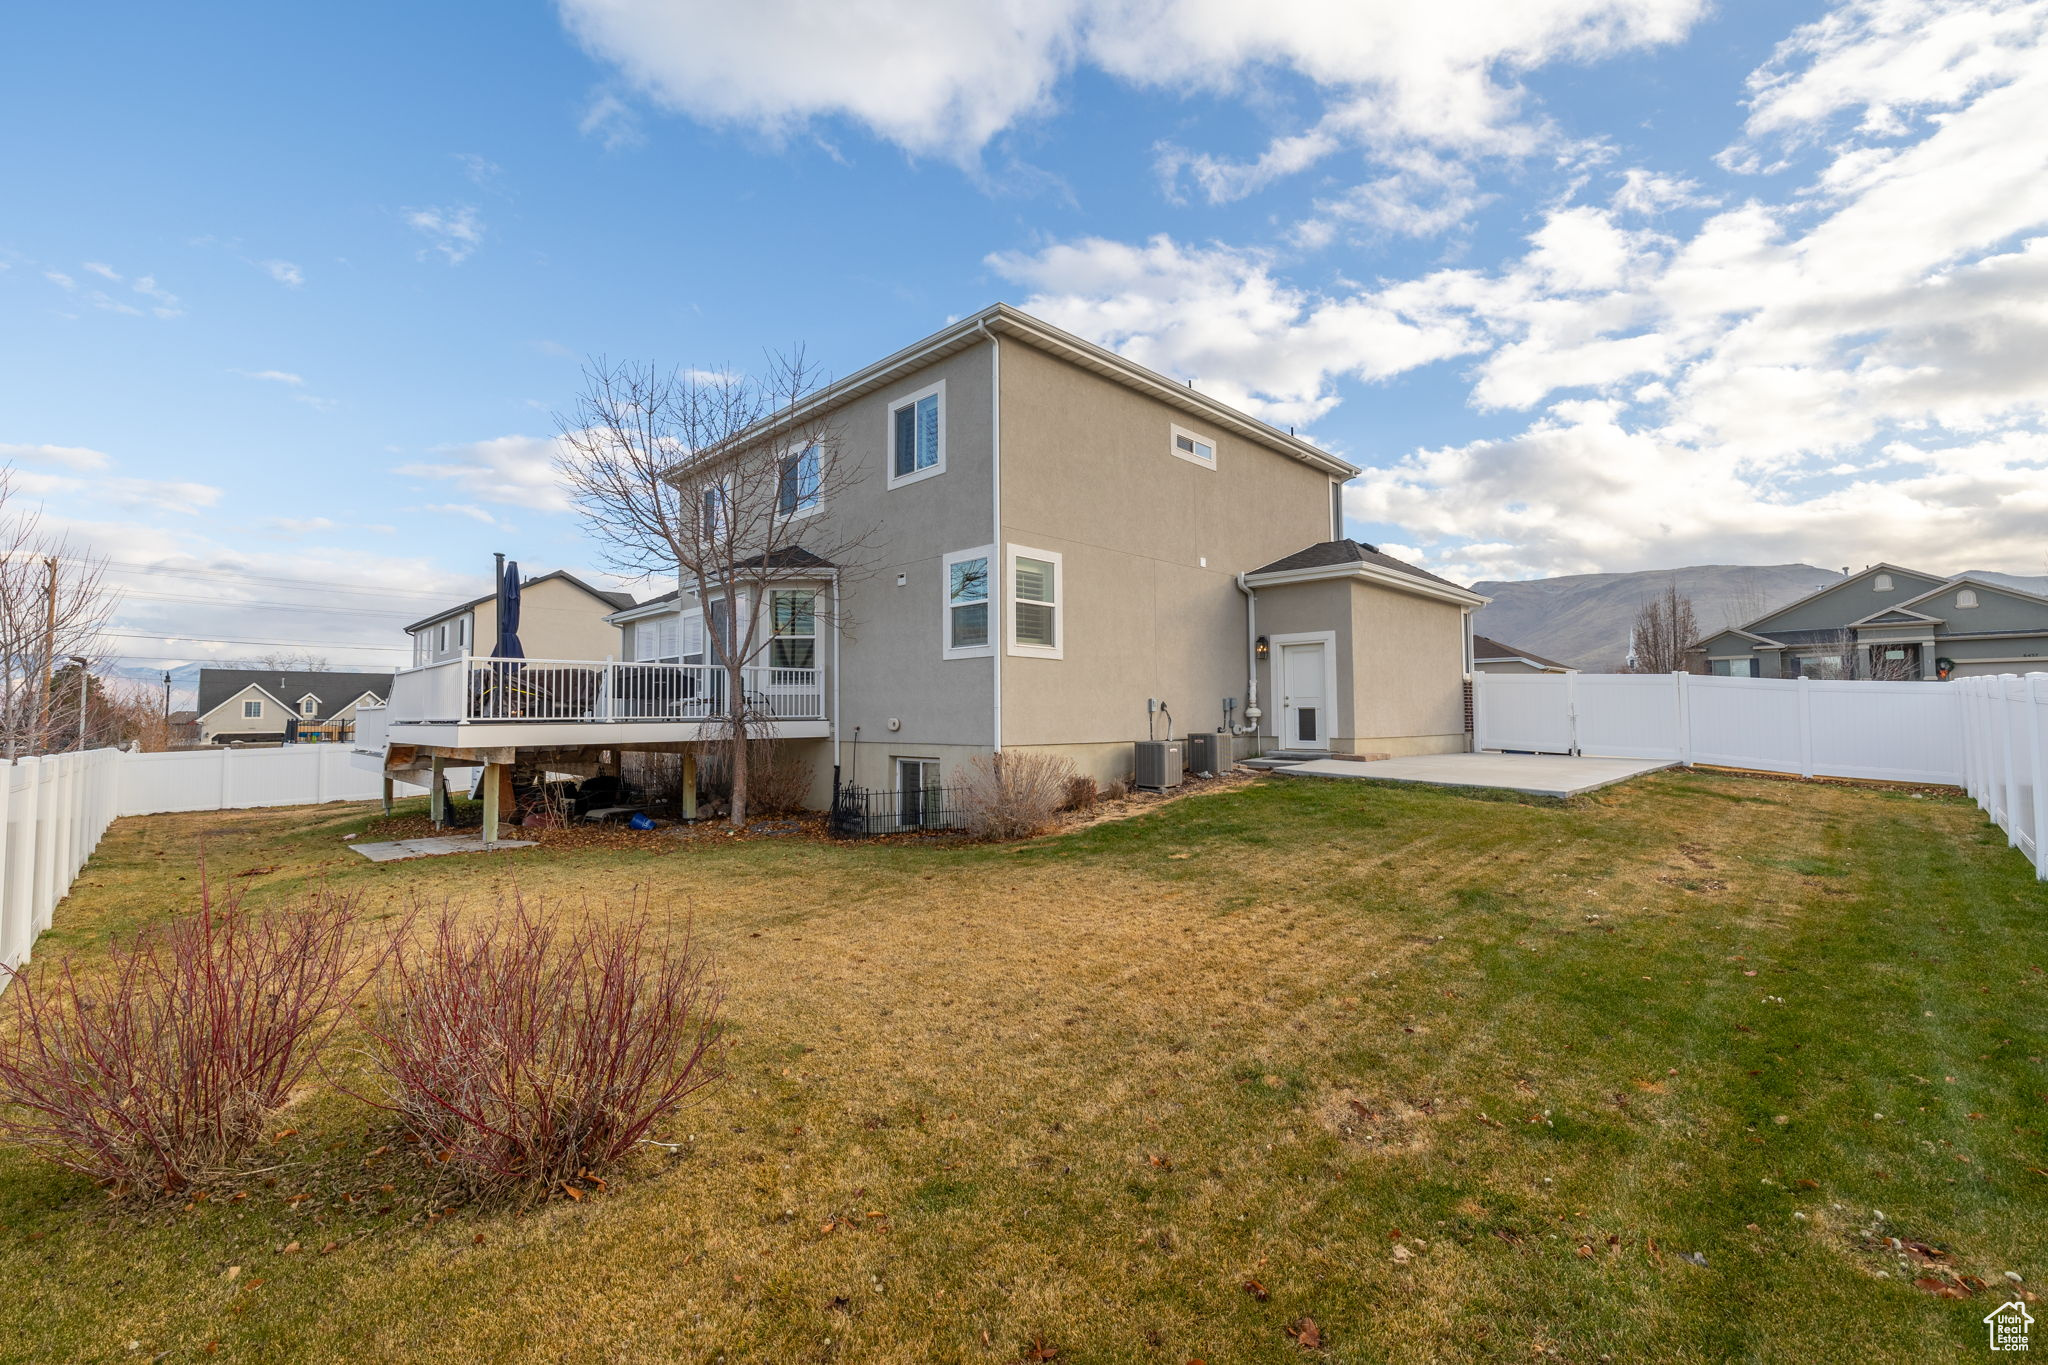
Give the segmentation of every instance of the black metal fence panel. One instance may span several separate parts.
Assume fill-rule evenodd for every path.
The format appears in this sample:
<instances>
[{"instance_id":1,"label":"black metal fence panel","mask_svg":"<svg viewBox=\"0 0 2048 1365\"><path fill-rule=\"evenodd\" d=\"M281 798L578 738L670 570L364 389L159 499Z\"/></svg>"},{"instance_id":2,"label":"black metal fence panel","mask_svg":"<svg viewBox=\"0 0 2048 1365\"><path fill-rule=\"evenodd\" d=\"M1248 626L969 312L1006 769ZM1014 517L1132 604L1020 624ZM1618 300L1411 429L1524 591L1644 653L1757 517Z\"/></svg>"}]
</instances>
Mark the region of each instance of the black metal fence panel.
<instances>
[{"instance_id":1,"label":"black metal fence panel","mask_svg":"<svg viewBox=\"0 0 2048 1365\"><path fill-rule=\"evenodd\" d=\"M843 839L963 828L967 818L959 789L936 786L893 790L845 786L835 793L831 823L832 834Z\"/></svg>"}]
</instances>

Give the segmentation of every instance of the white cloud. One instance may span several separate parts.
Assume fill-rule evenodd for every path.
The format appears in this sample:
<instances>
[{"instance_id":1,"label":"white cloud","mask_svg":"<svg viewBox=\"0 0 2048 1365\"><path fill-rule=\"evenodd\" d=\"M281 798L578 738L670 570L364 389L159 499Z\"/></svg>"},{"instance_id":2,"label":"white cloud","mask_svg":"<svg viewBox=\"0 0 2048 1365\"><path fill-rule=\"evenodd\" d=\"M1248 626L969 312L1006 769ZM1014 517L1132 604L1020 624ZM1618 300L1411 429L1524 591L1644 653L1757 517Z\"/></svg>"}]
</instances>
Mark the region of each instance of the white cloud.
<instances>
[{"instance_id":1,"label":"white cloud","mask_svg":"<svg viewBox=\"0 0 2048 1365\"><path fill-rule=\"evenodd\" d=\"M599 138L607 152L616 152L644 144L645 136L638 113L614 92L600 90L593 93L578 121L578 131L585 136Z\"/></svg>"},{"instance_id":2,"label":"white cloud","mask_svg":"<svg viewBox=\"0 0 2048 1365\"><path fill-rule=\"evenodd\" d=\"M96 480L80 487L82 492L127 510L164 512L176 515L195 515L218 504L223 492L220 488L196 482L115 477Z\"/></svg>"},{"instance_id":3,"label":"white cloud","mask_svg":"<svg viewBox=\"0 0 2048 1365\"><path fill-rule=\"evenodd\" d=\"M439 253L449 264L459 264L468 258L482 242L486 228L474 206L462 205L453 207L433 207L402 210L404 221L428 239L429 250Z\"/></svg>"},{"instance_id":4,"label":"white cloud","mask_svg":"<svg viewBox=\"0 0 2048 1365\"><path fill-rule=\"evenodd\" d=\"M110 459L104 452L84 447L47 444L18 444L0 443L0 462L11 464L20 461L41 464L53 464L80 471L91 471L106 468Z\"/></svg>"},{"instance_id":5,"label":"white cloud","mask_svg":"<svg viewBox=\"0 0 2048 1365\"><path fill-rule=\"evenodd\" d=\"M250 380L278 383L293 387L300 387L304 385L304 378L294 373L271 369L256 371L235 369L230 372Z\"/></svg>"},{"instance_id":6,"label":"white cloud","mask_svg":"<svg viewBox=\"0 0 2048 1365\"><path fill-rule=\"evenodd\" d=\"M480 501L554 511L567 509L569 502L558 481L554 463L558 442L551 438L511 435L477 442L436 447L431 453L442 458L439 462L403 464L394 471L400 475L448 481L465 494Z\"/></svg>"},{"instance_id":7,"label":"white cloud","mask_svg":"<svg viewBox=\"0 0 2048 1365\"><path fill-rule=\"evenodd\" d=\"M1844 8L1791 38L1758 82L1745 142L1731 159L1752 162L1766 139L1788 149L1826 136L1826 152L1803 183L1774 184L1781 196L1716 207L1682 176L1628 172L1607 204L1563 203L1547 211L1518 254L1492 269L1439 270L1413 279L1313 289L1290 282L1272 257L1244 248L1087 240L990 261L1036 292L1024 305L1171 375L1228 376L1214 391L1276 421L1311 420L1336 404L1338 380L1384 378L1451 356L1469 356L1469 400L1475 408L1531 414L1519 435L1418 451L1364 476L1348 494L1354 517L1397 527L1445 571L1502 576L1749 558L2036 565L2048 519L2048 205L2048 0L1977 7L1871 2ZM1680 231L1661 221L1676 207L1713 210Z\"/></svg>"},{"instance_id":8,"label":"white cloud","mask_svg":"<svg viewBox=\"0 0 2048 1365\"><path fill-rule=\"evenodd\" d=\"M279 259L259 261L257 266L277 282L291 288L301 287L305 281L301 267L291 262Z\"/></svg>"},{"instance_id":9,"label":"white cloud","mask_svg":"<svg viewBox=\"0 0 2048 1365\"><path fill-rule=\"evenodd\" d=\"M1060 80L1084 63L1136 86L1232 95L1272 71L1303 77L1328 95L1331 108L1310 130L1277 138L1265 154L1244 166L1188 153L1178 161L1211 196L1228 197L1305 167L1345 145L1375 145L1387 139L1499 151L1525 150L1540 140L1537 127L1520 122L1520 74L1559 60L1586 61L1679 38L1703 9L1703 0L1485 0L1431 5L1402 0L1271 0L1255 7L1236 0L1013 0L964 5L951 0L867 0L824 7L783 0L736 7L707 0L559 0L564 21L591 54L616 66L640 94L699 119L787 136L816 118L844 117L911 152L969 160L1003 129L1051 109Z\"/></svg>"},{"instance_id":10,"label":"white cloud","mask_svg":"<svg viewBox=\"0 0 2048 1365\"><path fill-rule=\"evenodd\" d=\"M430 504L418 509L426 512L463 517L491 527L504 527L509 525L487 509L471 504Z\"/></svg>"},{"instance_id":11,"label":"white cloud","mask_svg":"<svg viewBox=\"0 0 2048 1365\"><path fill-rule=\"evenodd\" d=\"M496 190L502 177L503 167L486 157L475 153L456 153L452 155L462 168L465 177L481 189Z\"/></svg>"}]
</instances>

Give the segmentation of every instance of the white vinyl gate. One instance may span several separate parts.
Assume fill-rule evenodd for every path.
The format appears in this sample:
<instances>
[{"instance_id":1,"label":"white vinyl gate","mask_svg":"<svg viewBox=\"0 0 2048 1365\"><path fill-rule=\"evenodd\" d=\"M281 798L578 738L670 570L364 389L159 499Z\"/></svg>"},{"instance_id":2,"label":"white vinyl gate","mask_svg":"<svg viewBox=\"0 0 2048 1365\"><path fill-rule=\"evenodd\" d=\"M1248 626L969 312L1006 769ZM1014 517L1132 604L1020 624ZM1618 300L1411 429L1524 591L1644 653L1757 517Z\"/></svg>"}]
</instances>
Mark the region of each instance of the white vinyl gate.
<instances>
[{"instance_id":1,"label":"white vinyl gate","mask_svg":"<svg viewBox=\"0 0 2048 1365\"><path fill-rule=\"evenodd\" d=\"M1479 674L1474 687L1475 749L1668 760L1803 775L1962 785L1964 781L1963 695L1959 684L1734 678L1686 675Z\"/></svg>"}]
</instances>

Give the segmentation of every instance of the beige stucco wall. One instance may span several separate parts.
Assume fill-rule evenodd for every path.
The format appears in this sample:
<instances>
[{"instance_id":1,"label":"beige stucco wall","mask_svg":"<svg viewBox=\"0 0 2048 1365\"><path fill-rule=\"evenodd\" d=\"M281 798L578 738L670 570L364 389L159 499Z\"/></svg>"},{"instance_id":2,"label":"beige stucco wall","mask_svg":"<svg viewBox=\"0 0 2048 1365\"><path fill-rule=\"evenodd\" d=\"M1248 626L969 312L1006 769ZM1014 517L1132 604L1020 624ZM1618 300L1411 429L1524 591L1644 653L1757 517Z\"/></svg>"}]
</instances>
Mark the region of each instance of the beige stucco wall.
<instances>
[{"instance_id":1,"label":"beige stucco wall","mask_svg":"<svg viewBox=\"0 0 2048 1365\"><path fill-rule=\"evenodd\" d=\"M622 657L623 637L619 627L604 621L617 608L560 579L548 579L522 589L519 637L526 658L597 660ZM487 601L470 609L469 655L487 655L494 646L497 632L496 601ZM463 650L457 643L454 616L445 621L449 628L449 646L437 652L430 648L421 656L423 663L462 656ZM441 622L423 629L430 635Z\"/></svg>"},{"instance_id":2,"label":"beige stucco wall","mask_svg":"<svg viewBox=\"0 0 2048 1365\"><path fill-rule=\"evenodd\" d=\"M1003 542L1062 555L1062 659L1003 655L1003 744L1007 746L1128 744L1147 735L1146 699L1159 697L1171 707L1175 734L1217 728L1224 696L1246 701L1244 604L1232 576L1331 537L1330 478L1307 464L1198 421L1158 401L1016 342L1003 346ZM1217 467L1202 468L1170 453L1174 424L1214 441Z\"/></svg>"},{"instance_id":3,"label":"beige stucco wall","mask_svg":"<svg viewBox=\"0 0 2048 1365\"><path fill-rule=\"evenodd\" d=\"M960 746L986 749L993 733L992 665L988 658L944 659L941 634L944 608L943 556L992 542L990 350L985 343L956 354L826 414L841 461L827 505L800 525L797 542L840 561L838 625L843 662L838 681L839 731L849 745L858 726L861 741L921 755ZM941 406L944 470L889 488L889 412L894 401L941 381L946 385ZM830 687L832 613L829 590L821 605L820 659ZM850 553L833 551L851 538L865 543Z\"/></svg>"}]
</instances>

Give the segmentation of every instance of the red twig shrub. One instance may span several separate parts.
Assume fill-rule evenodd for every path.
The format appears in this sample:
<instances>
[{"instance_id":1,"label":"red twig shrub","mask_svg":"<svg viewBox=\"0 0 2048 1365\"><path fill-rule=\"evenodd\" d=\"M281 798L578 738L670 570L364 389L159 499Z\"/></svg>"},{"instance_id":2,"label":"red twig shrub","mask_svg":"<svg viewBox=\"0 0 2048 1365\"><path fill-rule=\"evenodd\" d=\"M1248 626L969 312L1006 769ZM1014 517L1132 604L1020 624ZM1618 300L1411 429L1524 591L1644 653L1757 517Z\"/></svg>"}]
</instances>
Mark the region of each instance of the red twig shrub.
<instances>
[{"instance_id":1,"label":"red twig shrub","mask_svg":"<svg viewBox=\"0 0 2048 1365\"><path fill-rule=\"evenodd\" d=\"M996 840L1026 838L1049 828L1066 800L1070 781L1077 775L1070 760L1044 751L1020 750L977 756L968 763L958 780L966 829L975 836Z\"/></svg>"},{"instance_id":2,"label":"red twig shrub","mask_svg":"<svg viewBox=\"0 0 2048 1365\"><path fill-rule=\"evenodd\" d=\"M110 949L106 963L85 970L68 958L49 969L16 973L0 1002L0 1102L0 1134L107 1185L115 1195L149 1200L220 1179L258 1142L267 1119L288 1102L343 1013L362 953L354 898L319 892L304 907L258 915L244 910L237 890L217 904L206 890L200 911Z\"/></svg>"},{"instance_id":3,"label":"red twig shrub","mask_svg":"<svg viewBox=\"0 0 2048 1365\"><path fill-rule=\"evenodd\" d=\"M721 1075L720 987L687 936L674 945L641 903L616 920L563 930L549 906L515 900L511 909L467 926L445 909L425 934L400 941L381 982L370 1030L385 1093L364 1098L396 1113L427 1155L479 1190L554 1186L625 1156L653 1125Z\"/></svg>"}]
</instances>

